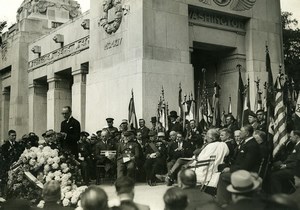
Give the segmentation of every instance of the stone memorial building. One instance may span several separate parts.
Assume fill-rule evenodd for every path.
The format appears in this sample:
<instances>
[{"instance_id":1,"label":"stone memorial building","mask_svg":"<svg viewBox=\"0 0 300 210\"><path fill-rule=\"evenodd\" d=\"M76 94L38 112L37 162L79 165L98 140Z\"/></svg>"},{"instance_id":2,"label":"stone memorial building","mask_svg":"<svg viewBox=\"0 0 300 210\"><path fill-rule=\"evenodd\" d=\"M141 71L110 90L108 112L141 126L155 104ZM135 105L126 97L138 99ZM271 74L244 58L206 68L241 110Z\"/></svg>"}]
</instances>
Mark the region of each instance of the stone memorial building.
<instances>
[{"instance_id":1,"label":"stone memorial building","mask_svg":"<svg viewBox=\"0 0 300 210\"><path fill-rule=\"evenodd\" d=\"M180 82L184 93L195 93L199 81L205 80L208 86L217 80L221 87L220 103L226 108L228 101L228 96L232 97L233 114L236 114L238 79L238 64L240 64L244 83L249 76L252 97L257 87L254 81L260 78L262 87L267 75L265 67L265 44L269 46L273 72L278 72L278 65L283 62L280 0L90 0L90 10L81 14L80 7L75 0L24 0L17 12L17 23L9 28L8 32L2 34L2 43L0 51L0 85L2 93L0 107L1 140L6 137L8 129L14 129L20 134L32 131L40 135L47 129L59 130L61 119L61 108L69 104L73 110L73 116L79 120L84 130L94 132L106 125L105 117L114 117L116 126L128 115L128 104L133 89L137 118L145 118L148 125L151 116L155 116L160 93L163 86L170 110L178 110L178 87ZM202 68L206 69L205 79L203 77Z\"/></svg>"}]
</instances>

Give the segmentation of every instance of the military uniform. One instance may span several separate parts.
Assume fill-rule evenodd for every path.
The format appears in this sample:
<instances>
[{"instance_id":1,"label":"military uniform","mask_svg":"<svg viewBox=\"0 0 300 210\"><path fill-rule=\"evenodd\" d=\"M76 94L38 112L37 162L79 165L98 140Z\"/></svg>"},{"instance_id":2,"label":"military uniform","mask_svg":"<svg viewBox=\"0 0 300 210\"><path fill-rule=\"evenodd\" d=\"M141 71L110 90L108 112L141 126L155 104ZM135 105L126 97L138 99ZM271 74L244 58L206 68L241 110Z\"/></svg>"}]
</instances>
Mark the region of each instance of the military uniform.
<instances>
[{"instance_id":1,"label":"military uniform","mask_svg":"<svg viewBox=\"0 0 300 210\"><path fill-rule=\"evenodd\" d=\"M147 180L147 181L149 185L153 185L155 180L155 174L162 174L166 166L167 150L165 144L161 141L157 141L156 143L152 142L148 143L145 147L145 152L146 160L144 166L146 172ZM155 153L155 157L151 155Z\"/></svg>"},{"instance_id":2,"label":"military uniform","mask_svg":"<svg viewBox=\"0 0 300 210\"><path fill-rule=\"evenodd\" d=\"M117 178L128 175L127 176L132 178L135 179L135 175L136 163L135 159L138 159L140 155L139 154L139 148L137 144L138 143L133 140L130 141L126 143L123 142L119 144L117 151Z\"/></svg>"},{"instance_id":3,"label":"military uniform","mask_svg":"<svg viewBox=\"0 0 300 210\"><path fill-rule=\"evenodd\" d=\"M91 157L90 159L91 151L90 145L88 142L84 141L78 143L78 151L80 164L82 177L84 182L84 183L88 185L89 183L90 178L89 173L89 169L92 164Z\"/></svg>"}]
</instances>

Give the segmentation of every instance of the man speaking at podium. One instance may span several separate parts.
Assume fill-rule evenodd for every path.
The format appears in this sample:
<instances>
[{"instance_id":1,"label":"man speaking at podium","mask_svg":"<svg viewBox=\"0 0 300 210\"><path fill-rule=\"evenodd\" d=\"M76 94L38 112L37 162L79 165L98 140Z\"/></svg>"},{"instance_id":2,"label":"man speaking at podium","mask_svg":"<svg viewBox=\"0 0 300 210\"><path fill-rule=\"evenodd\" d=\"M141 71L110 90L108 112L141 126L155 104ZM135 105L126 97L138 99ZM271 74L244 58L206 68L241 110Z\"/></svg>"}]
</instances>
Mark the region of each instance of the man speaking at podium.
<instances>
[{"instance_id":1,"label":"man speaking at podium","mask_svg":"<svg viewBox=\"0 0 300 210\"><path fill-rule=\"evenodd\" d=\"M64 118L64 121L61 122L61 131L60 131L63 135L62 147L64 150L68 150L74 155L77 160L78 157L78 147L77 142L78 142L80 138L80 134L81 130L79 121L72 117L72 112L71 107L67 106L64 106L62 110L62 114Z\"/></svg>"}]
</instances>

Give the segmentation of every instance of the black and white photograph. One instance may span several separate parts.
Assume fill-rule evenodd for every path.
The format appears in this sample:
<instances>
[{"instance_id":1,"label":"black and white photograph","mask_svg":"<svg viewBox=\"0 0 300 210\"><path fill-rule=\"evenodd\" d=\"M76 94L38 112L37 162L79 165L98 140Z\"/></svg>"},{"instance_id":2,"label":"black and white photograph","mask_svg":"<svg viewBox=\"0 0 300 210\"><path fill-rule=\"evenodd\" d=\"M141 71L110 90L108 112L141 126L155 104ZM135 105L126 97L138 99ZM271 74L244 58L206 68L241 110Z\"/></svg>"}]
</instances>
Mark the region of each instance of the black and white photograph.
<instances>
[{"instance_id":1,"label":"black and white photograph","mask_svg":"<svg viewBox=\"0 0 300 210\"><path fill-rule=\"evenodd\" d=\"M215 210L300 210L300 0L0 0L0 210Z\"/></svg>"}]
</instances>

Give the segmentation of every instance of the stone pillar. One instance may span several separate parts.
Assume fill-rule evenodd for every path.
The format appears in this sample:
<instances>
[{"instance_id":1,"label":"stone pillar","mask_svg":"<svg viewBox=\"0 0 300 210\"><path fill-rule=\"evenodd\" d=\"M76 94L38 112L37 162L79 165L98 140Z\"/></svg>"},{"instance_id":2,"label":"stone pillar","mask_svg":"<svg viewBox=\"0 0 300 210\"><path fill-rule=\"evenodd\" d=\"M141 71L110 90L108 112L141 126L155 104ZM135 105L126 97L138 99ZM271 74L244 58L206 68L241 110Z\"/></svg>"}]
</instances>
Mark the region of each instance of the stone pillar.
<instances>
[{"instance_id":1,"label":"stone pillar","mask_svg":"<svg viewBox=\"0 0 300 210\"><path fill-rule=\"evenodd\" d=\"M29 131L35 132L38 135L40 135L46 131L47 127L47 84L41 84L36 83L29 85Z\"/></svg>"},{"instance_id":2,"label":"stone pillar","mask_svg":"<svg viewBox=\"0 0 300 210\"><path fill-rule=\"evenodd\" d=\"M64 106L71 106L71 94L69 81L65 79L59 78L55 76L56 77L48 78L47 80L48 84L47 101L47 129L54 129L54 130L59 132L60 130L60 125L63 118L61 115L61 111Z\"/></svg>"},{"instance_id":3,"label":"stone pillar","mask_svg":"<svg viewBox=\"0 0 300 210\"><path fill-rule=\"evenodd\" d=\"M231 97L232 113L234 117L236 117L237 111L237 107L238 99L237 94L239 78L239 74L238 70L237 65L241 65L241 70L244 83L245 85L246 83L246 79L245 74L246 62L245 55L237 54L233 54L229 56L224 58L223 58L217 67L218 71L217 80L221 87L220 100L222 106L221 109L225 109L226 113L227 113L229 101L229 97Z\"/></svg>"},{"instance_id":4,"label":"stone pillar","mask_svg":"<svg viewBox=\"0 0 300 210\"><path fill-rule=\"evenodd\" d=\"M86 100L86 78L87 70L80 69L72 72L73 77L72 94L72 114L81 124L81 129L85 131L85 120Z\"/></svg>"},{"instance_id":5,"label":"stone pillar","mask_svg":"<svg viewBox=\"0 0 300 210\"><path fill-rule=\"evenodd\" d=\"M10 103L10 92L9 90L5 88L2 92L2 106L1 115L2 120L1 127L1 141L7 138L7 133L10 128L9 127L9 121ZM1 143L2 144L4 142L1 142Z\"/></svg>"}]
</instances>

